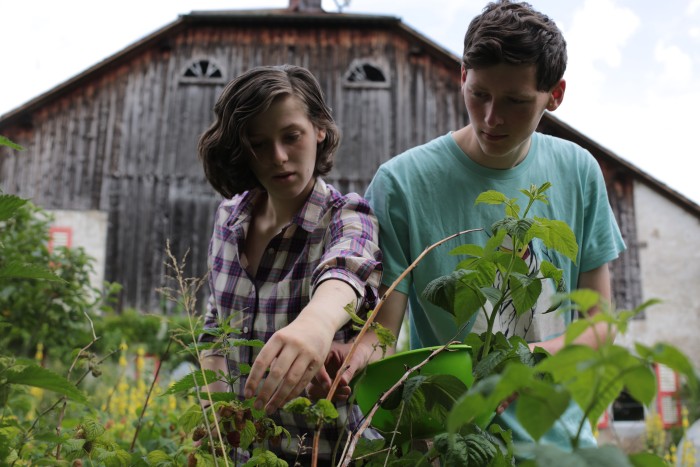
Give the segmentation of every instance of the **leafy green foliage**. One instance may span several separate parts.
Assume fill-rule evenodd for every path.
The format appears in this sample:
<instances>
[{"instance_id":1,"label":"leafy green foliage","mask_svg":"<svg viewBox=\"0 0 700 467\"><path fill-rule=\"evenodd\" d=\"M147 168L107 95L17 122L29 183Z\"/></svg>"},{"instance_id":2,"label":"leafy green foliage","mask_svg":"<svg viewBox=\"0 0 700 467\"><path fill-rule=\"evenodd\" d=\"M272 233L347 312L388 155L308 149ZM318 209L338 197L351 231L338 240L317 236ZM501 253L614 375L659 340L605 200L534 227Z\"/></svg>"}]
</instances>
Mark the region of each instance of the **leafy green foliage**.
<instances>
[{"instance_id":1,"label":"leafy green foliage","mask_svg":"<svg viewBox=\"0 0 700 467\"><path fill-rule=\"evenodd\" d=\"M11 141L11 140L4 136L0 135L0 146L4 146L8 147L12 149L18 150L20 151L25 149L21 146Z\"/></svg>"},{"instance_id":2,"label":"leafy green foliage","mask_svg":"<svg viewBox=\"0 0 700 467\"><path fill-rule=\"evenodd\" d=\"M202 369L200 370L196 370L186 375L179 380L173 383L164 394L165 395L183 393L187 393L194 389L222 380L224 375L208 369Z\"/></svg>"},{"instance_id":3,"label":"leafy green foliage","mask_svg":"<svg viewBox=\"0 0 700 467\"><path fill-rule=\"evenodd\" d=\"M563 467L633 467L626 455L620 448L609 445L593 448L587 448L577 449L572 452L565 451L555 446L547 445L533 445L522 447L521 451L525 454L534 459L520 464L529 467L555 465Z\"/></svg>"},{"instance_id":4,"label":"leafy green foliage","mask_svg":"<svg viewBox=\"0 0 700 467\"><path fill-rule=\"evenodd\" d=\"M664 466L660 458L647 453L627 456L615 447L576 449L578 433L574 435L572 453L547 445L514 445L510 431L490 422L498 405L517 392L516 415L531 437L539 440L574 400L593 423L624 387L640 402L647 403L655 396L656 385L650 366L660 362L685 375L696 390L699 382L689 359L671 345L636 346L637 355L608 341L595 350L573 343L593 325L606 325L624 332L630 319L653 300L632 311L587 314L601 303L595 291L579 290L558 295L550 309L575 310L584 318L572 324L566 332L566 348L554 355L531 349L523 339L490 332L468 335L464 342L472 347L475 382L469 389L454 376L417 374L384 402L408 428L406 435L371 441L362 440L354 454L356 466L423 466L438 458L445 465L513 465L515 455L525 458L519 465L604 466ZM96 392L89 398L73 382L35 364L0 355L0 405L9 416L0 417L0 463L68 465L75 459L93 465L212 465L234 447L251 451L252 457L245 465L287 465L265 447L291 441L289 433L251 405L253 400L241 401L233 392L203 392L201 387L218 379L233 386L238 377L209 370L192 372L172 384L159 399L196 396L196 403L183 412L171 413L167 427L153 419L131 448L114 438L94 407L88 407ZM30 203L0 193L0 249L0 312L2 316L0 344L11 344L14 351L28 353L41 338L52 352L77 357L78 351L48 337L72 335L87 343L91 337L81 317L106 306L86 284L91 261L80 252L58 251L51 256L45 248L47 216ZM561 293L566 290L561 271L545 260L531 273L519 253L534 238L574 261L578 250L568 228L557 221L526 217L533 202L547 202L545 185L522 191L530 201L523 210L514 199L493 191L482 194L475 204L503 205L506 217L495 224L485 246L463 245L450 253L464 256L452 274L436 279L424 293L430 301L452 313L459 325L470 322L477 313L489 314L511 300L519 314L529 309L540 296L544 279L553 281ZM94 328L102 336L78 363L77 368L100 366L93 352L114 349L122 340L148 342L150 352L161 354L170 334L182 344L185 357L195 361L202 350L224 352L239 346L261 347L262 341L239 339L240 331L225 323L205 330L200 322L179 323L175 332L162 319L129 310L121 318L107 312L103 319L95 319ZM57 434L55 426L27 429L26 425L38 408L27 388L41 388L69 398L68 429ZM298 398L285 405L285 410L325 424L339 416L332 403ZM416 452L410 442L411 427L426 417L444 422L445 433L437 436L429 452ZM394 335L377 324L373 326L384 346L394 345ZM350 306L348 311L356 327L366 323ZM198 399L212 399L213 407L202 411ZM37 322L48 322L50 333L35 328ZM196 342L199 334L208 334L214 342ZM45 457L45 453L54 453L59 445L62 458ZM13 314L15 308L25 310L26 318ZM250 368L242 364L239 374L246 375Z\"/></svg>"},{"instance_id":5,"label":"leafy green foliage","mask_svg":"<svg viewBox=\"0 0 700 467\"><path fill-rule=\"evenodd\" d=\"M83 403L87 403L87 398L76 386L65 378L57 374L50 370L40 367L34 363L24 364L11 363L7 366L0 362L0 384L5 385L22 385L46 389L63 395L77 402ZM7 401L0 399L0 408L4 407ZM9 363L9 359L3 359L5 363Z\"/></svg>"},{"instance_id":6,"label":"leafy green foliage","mask_svg":"<svg viewBox=\"0 0 700 467\"><path fill-rule=\"evenodd\" d=\"M94 260L80 248L56 248L52 253L47 249L50 217L45 211L27 201L14 211L13 216L4 222L4 228L0 229L0 246L2 253L0 257L0 318L11 326L10 331L0 336L0 345L10 349L22 356L31 356L37 343L43 343L48 352L55 352L56 356L66 357L71 354L72 347L64 337L68 335L88 335L88 324L83 316L98 312L104 304L102 292L91 287L90 280Z\"/></svg>"},{"instance_id":7,"label":"leafy green foliage","mask_svg":"<svg viewBox=\"0 0 700 467\"><path fill-rule=\"evenodd\" d=\"M372 329L378 338L378 345L382 350L384 354L388 348L393 346L396 342L396 336L390 331L379 323L373 321L370 325L370 329ZM353 329L358 331L365 325L366 321L355 312L353 303L349 303L343 308L349 315L353 324Z\"/></svg>"}]
</instances>

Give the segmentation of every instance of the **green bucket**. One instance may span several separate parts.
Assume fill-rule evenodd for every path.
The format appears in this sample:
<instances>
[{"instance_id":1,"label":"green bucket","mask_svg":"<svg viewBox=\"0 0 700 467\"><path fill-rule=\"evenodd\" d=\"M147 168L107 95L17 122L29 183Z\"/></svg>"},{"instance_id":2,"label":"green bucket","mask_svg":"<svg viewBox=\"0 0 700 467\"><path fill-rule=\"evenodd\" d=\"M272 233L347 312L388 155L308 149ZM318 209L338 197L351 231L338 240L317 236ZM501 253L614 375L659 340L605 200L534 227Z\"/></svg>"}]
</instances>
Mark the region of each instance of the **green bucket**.
<instances>
[{"instance_id":1,"label":"green bucket","mask_svg":"<svg viewBox=\"0 0 700 467\"><path fill-rule=\"evenodd\" d=\"M368 414L373 406L384 393L389 389L405 374L406 370L419 364L428 358L431 353L443 346L436 346L407 351L398 353L367 365L366 371L358 375L352 383L355 400L364 414ZM447 374L454 376L464 383L467 388L473 384L471 347L463 344L454 344L438 354L411 376L422 375ZM407 427L400 424L398 430L405 436L410 431L410 437L417 439L426 439L447 431L443 420L437 420L432 417L427 416ZM397 429L397 421L393 412L380 407L375 413L370 425L382 432L389 432Z\"/></svg>"}]
</instances>

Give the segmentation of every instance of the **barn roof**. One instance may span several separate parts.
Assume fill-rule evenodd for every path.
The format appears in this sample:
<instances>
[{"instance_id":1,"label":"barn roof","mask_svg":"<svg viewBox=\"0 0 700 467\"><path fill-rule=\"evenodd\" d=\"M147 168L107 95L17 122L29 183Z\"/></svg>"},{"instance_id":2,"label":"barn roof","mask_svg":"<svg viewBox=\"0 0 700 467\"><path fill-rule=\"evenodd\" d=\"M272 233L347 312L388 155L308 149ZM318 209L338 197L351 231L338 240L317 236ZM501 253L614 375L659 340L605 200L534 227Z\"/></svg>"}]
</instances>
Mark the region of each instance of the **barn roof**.
<instances>
[{"instance_id":1,"label":"barn roof","mask_svg":"<svg viewBox=\"0 0 700 467\"><path fill-rule=\"evenodd\" d=\"M458 67L461 62L459 57L404 23L398 17L386 15L331 13L323 11L296 11L287 8L281 9L192 11L188 14L182 14L174 21L155 31L71 78L13 110L0 116L0 131L9 126L30 123L33 112L119 66L151 47L169 48L170 38L193 25L212 25L223 24L233 26L239 24L247 27L258 24L266 27L285 24L314 27L350 26L358 28L385 28L407 38L419 50L444 63ZM543 126L555 129L556 134L589 149L594 155L616 165L633 174L635 178L693 215L700 217L700 206L670 187L549 113L545 113Z\"/></svg>"}]
</instances>

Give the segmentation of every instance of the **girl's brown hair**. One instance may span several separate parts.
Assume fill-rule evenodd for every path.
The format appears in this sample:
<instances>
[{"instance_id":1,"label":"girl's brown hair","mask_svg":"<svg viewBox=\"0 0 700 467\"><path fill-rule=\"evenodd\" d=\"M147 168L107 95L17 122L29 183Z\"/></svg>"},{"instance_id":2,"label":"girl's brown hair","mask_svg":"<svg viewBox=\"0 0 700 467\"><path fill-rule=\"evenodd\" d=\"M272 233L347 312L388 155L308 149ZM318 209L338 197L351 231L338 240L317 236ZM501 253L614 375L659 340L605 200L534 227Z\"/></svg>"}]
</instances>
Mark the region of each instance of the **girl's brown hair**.
<instances>
[{"instance_id":1,"label":"girl's brown hair","mask_svg":"<svg viewBox=\"0 0 700 467\"><path fill-rule=\"evenodd\" d=\"M325 102L322 90L315 76L304 67L290 65L256 67L240 75L226 85L214 107L215 120L199 139L198 151L207 179L217 192L228 198L261 185L251 170L249 164L250 158L254 156L247 134L250 121L259 114L267 110L275 99L281 96L290 95L297 97L304 103L308 117L315 127L325 130L325 139L317 145L317 154L314 175L325 175L332 169L333 157L340 143L340 132L331 115L331 110Z\"/></svg>"}]
</instances>

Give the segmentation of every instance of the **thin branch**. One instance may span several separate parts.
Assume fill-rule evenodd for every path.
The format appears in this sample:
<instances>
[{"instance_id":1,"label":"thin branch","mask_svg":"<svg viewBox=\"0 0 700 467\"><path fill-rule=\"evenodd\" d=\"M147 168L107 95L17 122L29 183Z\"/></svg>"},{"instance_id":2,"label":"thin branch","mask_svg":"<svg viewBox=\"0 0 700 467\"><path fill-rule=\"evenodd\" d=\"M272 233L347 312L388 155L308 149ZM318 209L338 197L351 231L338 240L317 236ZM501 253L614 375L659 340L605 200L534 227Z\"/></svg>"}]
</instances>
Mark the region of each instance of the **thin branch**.
<instances>
[{"instance_id":1,"label":"thin branch","mask_svg":"<svg viewBox=\"0 0 700 467\"><path fill-rule=\"evenodd\" d=\"M345 466L349 465L352 460L352 455L359 440L362 434L369 426L376 412L390 395L400 387L410 378L412 374L419 370L425 365L431 361L435 356L444 351L451 345L460 343L452 341L436 349L424 360L406 371L403 376L378 399L369 411L360 427L356 430L347 446L345 451L341 459L341 464Z\"/></svg>"},{"instance_id":2,"label":"thin branch","mask_svg":"<svg viewBox=\"0 0 700 467\"><path fill-rule=\"evenodd\" d=\"M154 376L145 399L143 407L137 423L135 431L131 444L129 452L133 452L138 435L140 431L145 413L153 390L159 375L160 370L162 366L162 362L166 359L169 353L170 346L172 342L172 339L169 339L168 344L164 352L161 356L160 362L157 366Z\"/></svg>"},{"instance_id":3,"label":"thin branch","mask_svg":"<svg viewBox=\"0 0 700 467\"><path fill-rule=\"evenodd\" d=\"M175 291L169 288L160 289L160 291L167 299L176 303L181 303L188 315L189 333L195 347L194 352L201 371L205 388L209 385L205 372L202 366L201 356L198 348L197 337L194 333L194 325L192 320L192 316L196 311L197 292L204 283L207 276L185 279L183 273L186 264L185 259L189 251L185 253L183 260L179 263L172 253L169 240L166 240L166 254L169 260L164 263L167 268L173 271L174 275L169 276L177 281L178 290ZM218 461L213 444L214 436L207 415L207 408L202 408L203 412L203 419L209 438L212 442L210 444L214 464L218 467ZM217 417L213 401L211 395L211 391L207 391L209 402L209 407L213 414L215 423L217 423ZM195 385L198 403L202 406L199 386ZM225 445L222 437L221 430L217 429L218 439L222 446ZM223 457L225 465L229 467L228 456L224 455ZM176 297L179 296L180 300ZM183 346L185 345L180 341Z\"/></svg>"},{"instance_id":4,"label":"thin branch","mask_svg":"<svg viewBox=\"0 0 700 467\"><path fill-rule=\"evenodd\" d=\"M370 327L379 311L381 309L387 298L395 289L398 285L418 264L429 252L444 243L461 235L484 230L481 228L475 228L462 231L451 235L427 247L403 272L391 285L380 299L376 307L369 315L366 321L353 342L350 349L343 362L340 368L344 369L348 368L350 359L356 351L360 341ZM319 445L322 422L317 423L313 441L312 458L312 467L317 467L318 445ZM343 371L338 371L333 381L326 399L332 401L341 379Z\"/></svg>"}]
</instances>

